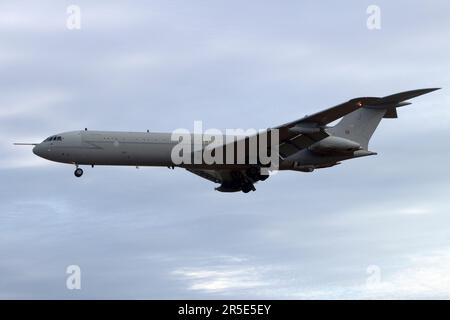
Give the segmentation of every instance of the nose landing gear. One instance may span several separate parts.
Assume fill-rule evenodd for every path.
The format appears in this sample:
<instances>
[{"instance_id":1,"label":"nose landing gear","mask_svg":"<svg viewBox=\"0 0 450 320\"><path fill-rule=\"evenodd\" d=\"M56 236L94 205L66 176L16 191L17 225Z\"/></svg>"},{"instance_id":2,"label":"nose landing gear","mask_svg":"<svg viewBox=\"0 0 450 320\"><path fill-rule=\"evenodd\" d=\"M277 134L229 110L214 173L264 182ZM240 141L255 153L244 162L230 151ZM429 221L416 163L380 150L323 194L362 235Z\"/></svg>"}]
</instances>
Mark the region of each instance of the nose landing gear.
<instances>
[{"instance_id":1,"label":"nose landing gear","mask_svg":"<svg viewBox=\"0 0 450 320\"><path fill-rule=\"evenodd\" d=\"M74 175L78 178L82 176L83 174L83 170L81 168L77 168L74 173Z\"/></svg>"}]
</instances>

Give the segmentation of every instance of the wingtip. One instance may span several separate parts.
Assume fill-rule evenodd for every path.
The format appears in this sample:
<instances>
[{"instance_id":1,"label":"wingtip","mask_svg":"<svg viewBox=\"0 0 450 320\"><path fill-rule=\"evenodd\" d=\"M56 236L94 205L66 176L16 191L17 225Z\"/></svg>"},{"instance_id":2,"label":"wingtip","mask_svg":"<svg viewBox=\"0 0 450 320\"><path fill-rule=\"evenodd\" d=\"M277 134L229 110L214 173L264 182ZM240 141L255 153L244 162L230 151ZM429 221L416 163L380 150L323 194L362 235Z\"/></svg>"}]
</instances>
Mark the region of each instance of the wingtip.
<instances>
[{"instance_id":1,"label":"wingtip","mask_svg":"<svg viewBox=\"0 0 450 320\"><path fill-rule=\"evenodd\" d=\"M418 95L422 95L430 93L441 89L442 88L427 88L423 89L415 90L418 94Z\"/></svg>"},{"instance_id":2,"label":"wingtip","mask_svg":"<svg viewBox=\"0 0 450 320\"><path fill-rule=\"evenodd\" d=\"M422 90L427 92L431 92L443 89L441 88L429 88L425 89L422 89Z\"/></svg>"},{"instance_id":3,"label":"wingtip","mask_svg":"<svg viewBox=\"0 0 450 320\"><path fill-rule=\"evenodd\" d=\"M420 89L409 91L411 92L415 92L419 93L424 94L436 91L442 89L440 88L423 88L425 89Z\"/></svg>"}]
</instances>

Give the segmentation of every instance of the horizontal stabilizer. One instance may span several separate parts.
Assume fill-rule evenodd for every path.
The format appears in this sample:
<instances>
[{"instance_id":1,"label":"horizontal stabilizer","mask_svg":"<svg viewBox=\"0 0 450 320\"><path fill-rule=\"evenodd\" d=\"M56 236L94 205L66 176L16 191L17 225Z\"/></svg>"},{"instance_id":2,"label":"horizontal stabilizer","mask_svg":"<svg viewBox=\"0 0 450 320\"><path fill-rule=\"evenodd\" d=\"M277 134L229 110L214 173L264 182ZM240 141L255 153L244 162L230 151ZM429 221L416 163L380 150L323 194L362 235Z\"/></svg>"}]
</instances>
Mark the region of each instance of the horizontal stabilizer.
<instances>
[{"instance_id":1,"label":"horizontal stabilizer","mask_svg":"<svg viewBox=\"0 0 450 320\"><path fill-rule=\"evenodd\" d=\"M429 93L441 89L439 88L432 88L430 89L421 89L408 91L391 95L385 97L377 98L366 98L370 101L364 105L365 108L382 109L392 107L397 108L395 107L400 107L412 104L406 101L415 97Z\"/></svg>"},{"instance_id":2,"label":"horizontal stabilizer","mask_svg":"<svg viewBox=\"0 0 450 320\"><path fill-rule=\"evenodd\" d=\"M413 90L395 94L380 98L377 100L364 107L370 109L385 109L386 112L383 118L393 119L398 118L398 116L396 108L411 105L411 103L406 101L406 100L422 95L435 91L441 88L432 88L428 89L423 89Z\"/></svg>"},{"instance_id":3,"label":"horizontal stabilizer","mask_svg":"<svg viewBox=\"0 0 450 320\"><path fill-rule=\"evenodd\" d=\"M386 105L394 104L398 104L401 102L420 96L440 89L441 88L430 88L426 89L420 89L403 92L391 95L381 98L380 99L377 104Z\"/></svg>"}]
</instances>

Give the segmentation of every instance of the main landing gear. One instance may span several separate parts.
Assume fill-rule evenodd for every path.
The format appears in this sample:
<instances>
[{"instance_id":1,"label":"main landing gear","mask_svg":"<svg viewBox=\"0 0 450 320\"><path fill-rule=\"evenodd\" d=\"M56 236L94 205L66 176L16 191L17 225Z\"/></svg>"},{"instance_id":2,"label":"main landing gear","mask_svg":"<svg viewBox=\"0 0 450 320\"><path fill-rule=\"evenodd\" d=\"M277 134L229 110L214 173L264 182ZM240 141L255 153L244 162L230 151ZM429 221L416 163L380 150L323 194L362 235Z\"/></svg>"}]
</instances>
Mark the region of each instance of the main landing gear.
<instances>
[{"instance_id":1,"label":"main landing gear","mask_svg":"<svg viewBox=\"0 0 450 320\"><path fill-rule=\"evenodd\" d=\"M241 191L245 193L249 193L251 191L256 191L256 188L255 188L252 180L242 174L242 172L238 171L234 171L230 173L234 181L235 187L236 188L240 188ZM258 180L253 180L256 181Z\"/></svg>"},{"instance_id":2,"label":"main landing gear","mask_svg":"<svg viewBox=\"0 0 450 320\"><path fill-rule=\"evenodd\" d=\"M74 175L78 178L82 176L83 175L83 171L82 169L77 167L74 173Z\"/></svg>"},{"instance_id":3,"label":"main landing gear","mask_svg":"<svg viewBox=\"0 0 450 320\"><path fill-rule=\"evenodd\" d=\"M242 185L242 191L245 193L249 193L251 191L256 191L256 189L252 183L251 182L247 182Z\"/></svg>"}]
</instances>

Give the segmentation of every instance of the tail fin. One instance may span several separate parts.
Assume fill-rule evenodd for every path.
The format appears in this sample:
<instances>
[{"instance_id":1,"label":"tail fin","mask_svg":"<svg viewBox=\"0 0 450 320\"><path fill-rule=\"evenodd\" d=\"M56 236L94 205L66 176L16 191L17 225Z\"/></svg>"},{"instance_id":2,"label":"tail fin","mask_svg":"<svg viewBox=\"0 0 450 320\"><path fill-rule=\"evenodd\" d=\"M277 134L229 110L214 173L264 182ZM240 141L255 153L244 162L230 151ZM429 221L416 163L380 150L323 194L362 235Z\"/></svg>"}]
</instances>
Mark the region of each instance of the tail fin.
<instances>
[{"instance_id":1,"label":"tail fin","mask_svg":"<svg viewBox=\"0 0 450 320\"><path fill-rule=\"evenodd\" d=\"M335 126L328 130L332 135L348 139L359 143L363 149L368 150L368 145L369 141L380 122L383 118L397 118L397 112L396 108L411 104L405 100L413 98L439 89L440 88L432 88L430 89L423 89L415 90L399 93L381 98L361 98L362 101L367 101L361 108L343 117L341 121Z\"/></svg>"}]
</instances>

